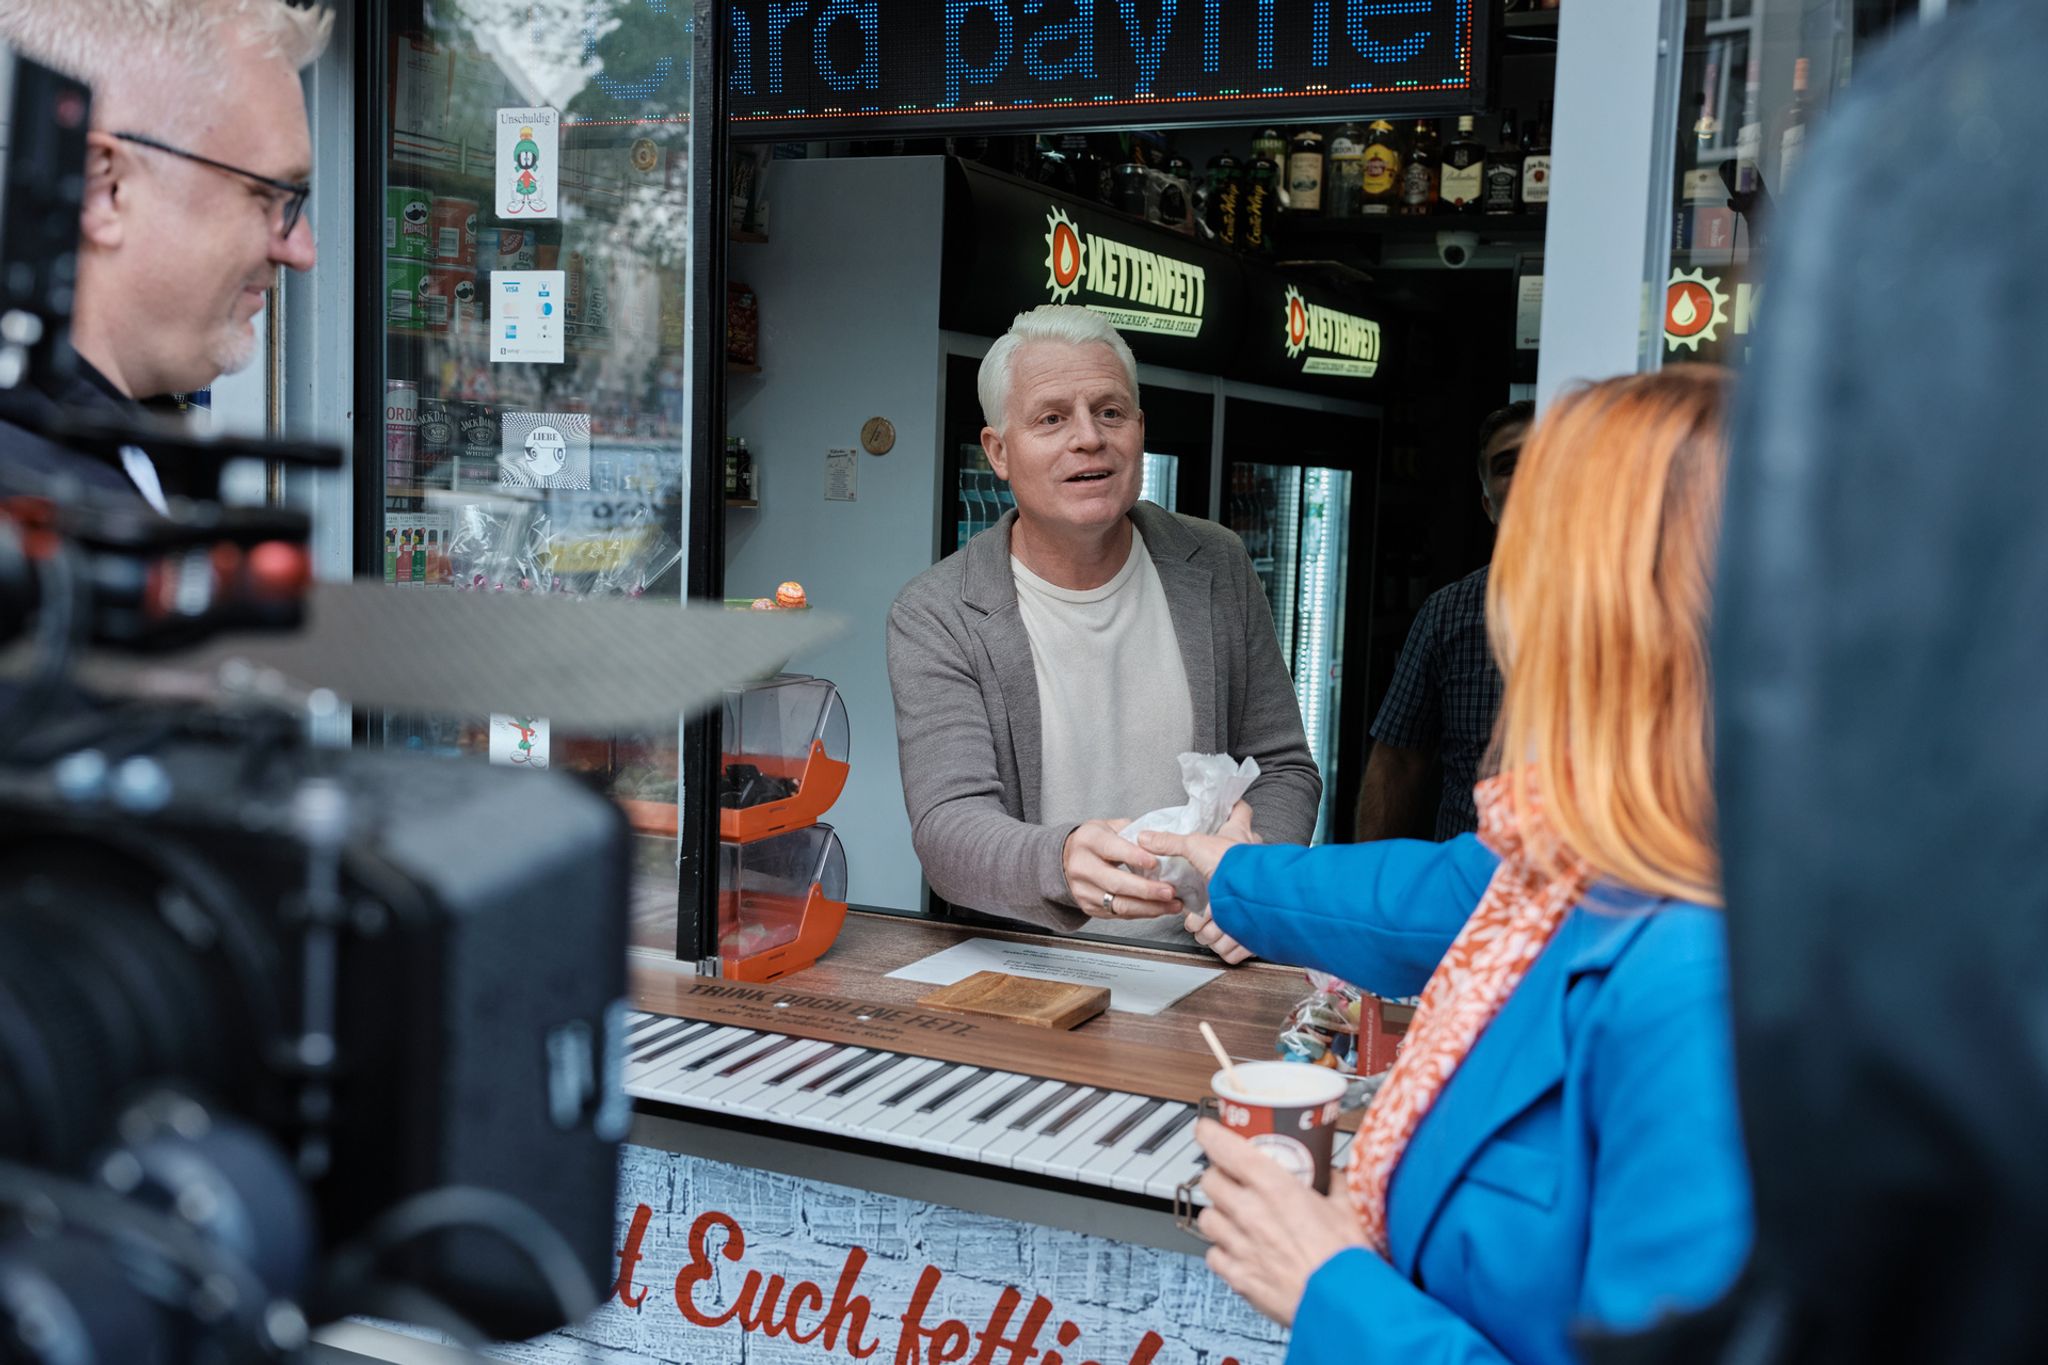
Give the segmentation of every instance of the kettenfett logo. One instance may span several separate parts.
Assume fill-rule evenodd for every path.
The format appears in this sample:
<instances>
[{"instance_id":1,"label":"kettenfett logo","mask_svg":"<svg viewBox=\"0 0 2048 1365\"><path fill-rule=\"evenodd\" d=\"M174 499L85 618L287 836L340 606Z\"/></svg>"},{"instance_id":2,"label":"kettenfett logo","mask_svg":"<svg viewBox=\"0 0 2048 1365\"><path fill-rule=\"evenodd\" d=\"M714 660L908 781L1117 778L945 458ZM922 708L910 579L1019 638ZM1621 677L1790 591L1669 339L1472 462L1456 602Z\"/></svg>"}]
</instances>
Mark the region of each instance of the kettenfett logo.
<instances>
[{"instance_id":1,"label":"kettenfett logo","mask_svg":"<svg viewBox=\"0 0 2048 1365\"><path fill-rule=\"evenodd\" d=\"M1191 338L1201 334L1206 301L1206 273L1204 267L1084 230L1055 205L1047 214L1046 290L1052 303L1076 302L1102 314L1121 330Z\"/></svg>"},{"instance_id":2,"label":"kettenfett logo","mask_svg":"<svg viewBox=\"0 0 2048 1365\"><path fill-rule=\"evenodd\" d=\"M1054 207L1047 216L1048 228L1047 239L1048 253L1046 264L1048 271L1047 288L1054 303L1066 303L1079 288L1083 266L1083 249L1078 229L1060 208Z\"/></svg>"},{"instance_id":3,"label":"kettenfett logo","mask_svg":"<svg viewBox=\"0 0 2048 1365\"><path fill-rule=\"evenodd\" d=\"M1664 324L1667 349L1674 351L1684 347L1697 352L1702 343L1716 341L1720 327L1728 322L1727 299L1720 289L1718 280L1708 277L1702 269L1689 272L1675 271L1668 286L1664 315Z\"/></svg>"},{"instance_id":4,"label":"kettenfett logo","mask_svg":"<svg viewBox=\"0 0 2048 1365\"><path fill-rule=\"evenodd\" d=\"M1305 301L1295 286L1288 286L1283 299L1285 351L1290 360L1309 352L1301 367L1303 375L1325 375L1358 378L1373 378L1381 360L1381 329L1377 322Z\"/></svg>"}]
</instances>

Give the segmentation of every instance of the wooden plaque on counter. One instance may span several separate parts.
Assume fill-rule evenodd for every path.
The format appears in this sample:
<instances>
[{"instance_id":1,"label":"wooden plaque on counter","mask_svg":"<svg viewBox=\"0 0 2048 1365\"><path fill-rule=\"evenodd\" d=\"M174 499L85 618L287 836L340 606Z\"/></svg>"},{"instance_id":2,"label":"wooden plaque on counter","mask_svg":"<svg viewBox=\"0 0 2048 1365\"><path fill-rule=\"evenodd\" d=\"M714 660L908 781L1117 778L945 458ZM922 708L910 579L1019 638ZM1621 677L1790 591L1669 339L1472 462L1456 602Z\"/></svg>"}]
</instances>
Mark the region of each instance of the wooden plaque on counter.
<instances>
[{"instance_id":1,"label":"wooden plaque on counter","mask_svg":"<svg viewBox=\"0 0 2048 1365\"><path fill-rule=\"evenodd\" d=\"M917 1002L927 1008L1000 1019L1040 1028L1067 1031L1107 1010L1110 999L1109 988L1043 980L996 971L979 971L960 981L921 996Z\"/></svg>"}]
</instances>

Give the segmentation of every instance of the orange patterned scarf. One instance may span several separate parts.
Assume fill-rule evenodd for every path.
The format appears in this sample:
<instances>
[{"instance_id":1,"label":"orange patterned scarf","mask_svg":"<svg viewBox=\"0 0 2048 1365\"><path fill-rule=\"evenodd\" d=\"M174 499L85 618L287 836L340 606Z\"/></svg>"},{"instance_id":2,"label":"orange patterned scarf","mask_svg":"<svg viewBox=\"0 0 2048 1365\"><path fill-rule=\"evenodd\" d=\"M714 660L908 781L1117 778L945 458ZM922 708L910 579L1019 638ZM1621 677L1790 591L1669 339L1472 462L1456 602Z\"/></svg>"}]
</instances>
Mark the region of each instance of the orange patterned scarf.
<instances>
[{"instance_id":1,"label":"orange patterned scarf","mask_svg":"<svg viewBox=\"0 0 2048 1365\"><path fill-rule=\"evenodd\" d=\"M1412 1136L1440 1092L1548 944L1569 910L1583 897L1592 880L1592 870L1566 852L1564 876L1533 866L1507 795L1507 776L1496 776L1476 787L1481 840L1503 859L1479 903L1428 980L1396 1063L1366 1114L1353 1148L1347 1179L1353 1203L1373 1247L1388 1254L1387 1198L1391 1177ZM1523 818L1540 817L1533 794L1525 792Z\"/></svg>"}]
</instances>

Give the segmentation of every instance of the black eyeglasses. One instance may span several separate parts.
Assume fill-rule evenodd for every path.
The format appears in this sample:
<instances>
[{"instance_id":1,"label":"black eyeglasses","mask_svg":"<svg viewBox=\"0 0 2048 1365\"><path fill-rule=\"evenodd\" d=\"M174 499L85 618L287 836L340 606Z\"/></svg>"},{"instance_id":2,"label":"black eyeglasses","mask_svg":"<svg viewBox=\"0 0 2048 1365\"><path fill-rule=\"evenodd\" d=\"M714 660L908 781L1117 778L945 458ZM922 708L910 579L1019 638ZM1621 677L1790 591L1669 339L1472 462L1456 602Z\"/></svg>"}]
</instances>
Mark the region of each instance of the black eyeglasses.
<instances>
[{"instance_id":1,"label":"black eyeglasses","mask_svg":"<svg viewBox=\"0 0 2048 1365\"><path fill-rule=\"evenodd\" d=\"M310 183L286 182L191 152L147 136L128 132L117 132L111 135L117 139L163 152L259 184L284 196L281 232L284 238L290 238L302 216L312 188Z\"/></svg>"}]
</instances>

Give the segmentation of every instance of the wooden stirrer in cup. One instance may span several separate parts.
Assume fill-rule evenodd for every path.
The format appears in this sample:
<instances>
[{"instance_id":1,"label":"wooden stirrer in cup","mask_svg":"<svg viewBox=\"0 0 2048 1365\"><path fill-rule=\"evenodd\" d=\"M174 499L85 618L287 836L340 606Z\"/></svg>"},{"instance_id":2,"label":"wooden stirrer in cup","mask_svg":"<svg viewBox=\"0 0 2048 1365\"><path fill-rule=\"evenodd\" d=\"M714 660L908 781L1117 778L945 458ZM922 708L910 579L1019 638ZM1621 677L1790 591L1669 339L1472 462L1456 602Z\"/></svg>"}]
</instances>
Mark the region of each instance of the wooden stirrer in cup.
<instances>
[{"instance_id":1,"label":"wooden stirrer in cup","mask_svg":"<svg viewBox=\"0 0 2048 1365\"><path fill-rule=\"evenodd\" d=\"M1231 1060L1208 1022L1204 1020L1198 1022L1199 1031L1219 1062L1231 1087L1241 1094L1247 1093Z\"/></svg>"}]
</instances>

